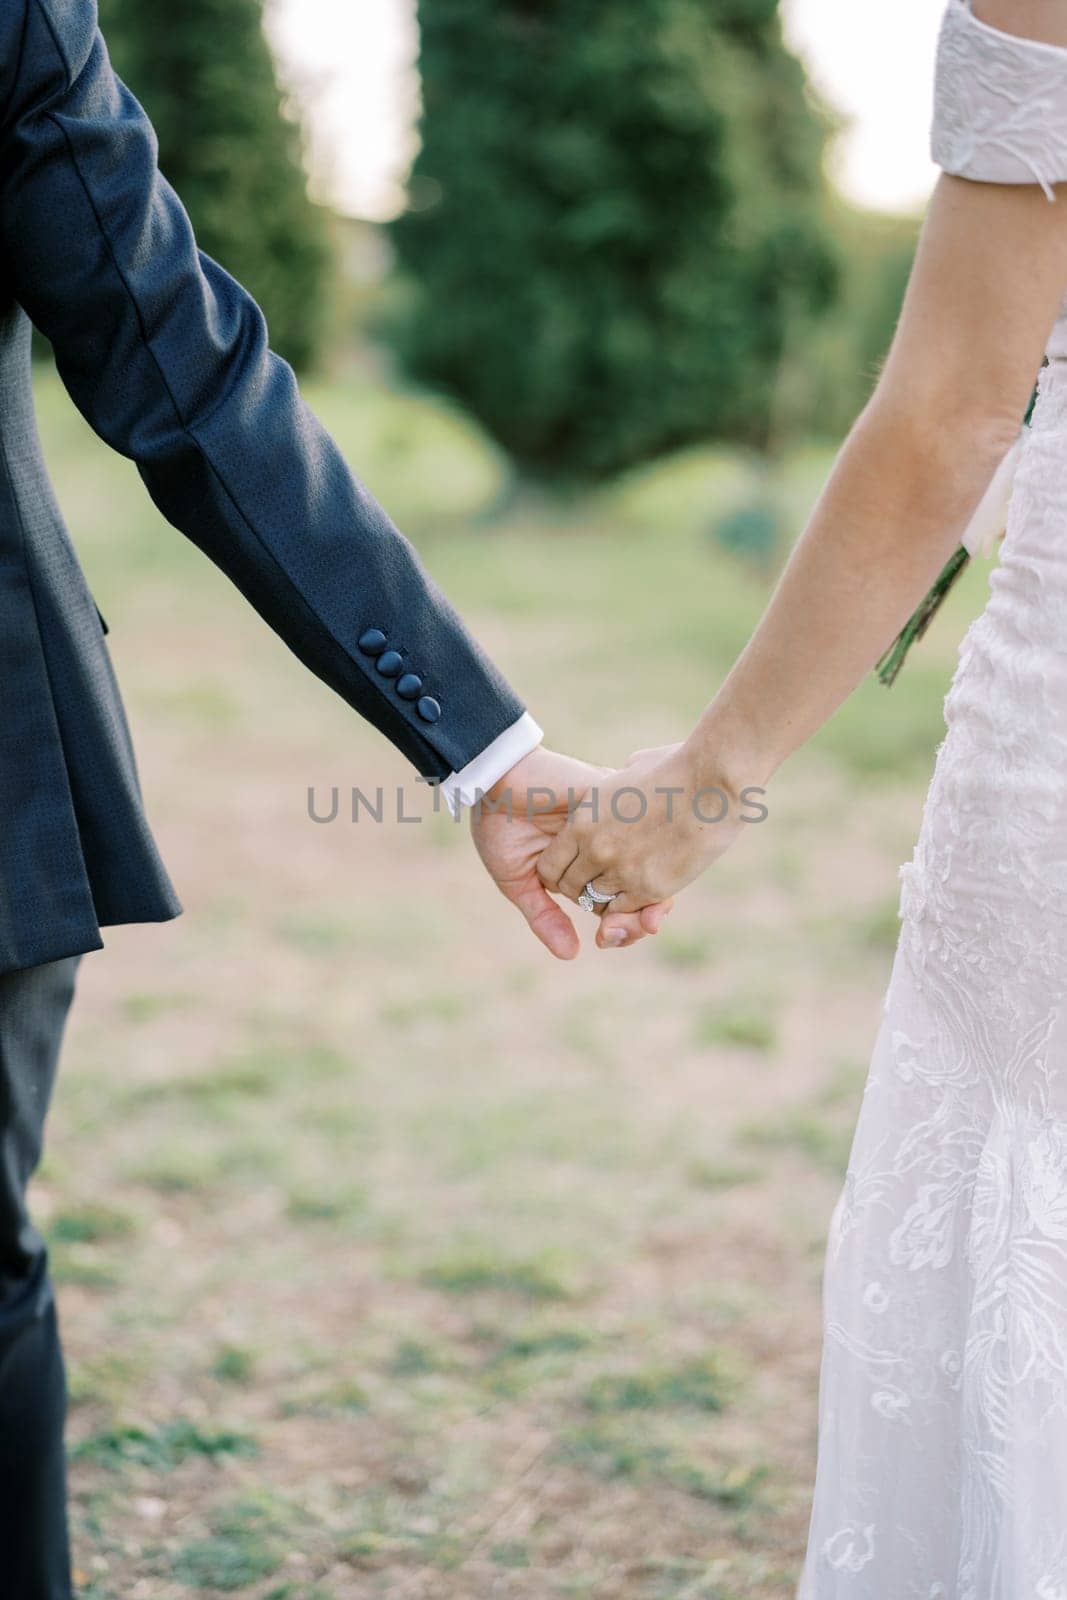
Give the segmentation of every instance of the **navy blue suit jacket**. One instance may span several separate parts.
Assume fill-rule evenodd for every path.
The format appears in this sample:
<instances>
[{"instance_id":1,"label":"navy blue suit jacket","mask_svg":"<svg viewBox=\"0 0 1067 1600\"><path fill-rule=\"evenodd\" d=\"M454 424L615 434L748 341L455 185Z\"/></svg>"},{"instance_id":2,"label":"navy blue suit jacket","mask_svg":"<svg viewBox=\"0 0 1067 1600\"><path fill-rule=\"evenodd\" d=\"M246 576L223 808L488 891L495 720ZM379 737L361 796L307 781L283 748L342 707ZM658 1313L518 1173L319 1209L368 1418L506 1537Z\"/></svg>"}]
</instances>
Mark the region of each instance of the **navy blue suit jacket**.
<instances>
[{"instance_id":1,"label":"navy blue suit jacket","mask_svg":"<svg viewBox=\"0 0 1067 1600\"><path fill-rule=\"evenodd\" d=\"M197 246L181 202L156 168L157 143L144 111L111 69L92 0L0 0L0 972L99 947L105 924L166 919L181 910L144 819L129 736L98 616L50 489L33 416L29 360L31 319L51 341L61 377L81 413L111 446L134 460L156 506L221 568L302 661L432 778L461 768L520 715L524 706L481 652L380 506L359 482L301 397L288 364L270 351L263 316L250 296Z\"/></svg>"}]
</instances>

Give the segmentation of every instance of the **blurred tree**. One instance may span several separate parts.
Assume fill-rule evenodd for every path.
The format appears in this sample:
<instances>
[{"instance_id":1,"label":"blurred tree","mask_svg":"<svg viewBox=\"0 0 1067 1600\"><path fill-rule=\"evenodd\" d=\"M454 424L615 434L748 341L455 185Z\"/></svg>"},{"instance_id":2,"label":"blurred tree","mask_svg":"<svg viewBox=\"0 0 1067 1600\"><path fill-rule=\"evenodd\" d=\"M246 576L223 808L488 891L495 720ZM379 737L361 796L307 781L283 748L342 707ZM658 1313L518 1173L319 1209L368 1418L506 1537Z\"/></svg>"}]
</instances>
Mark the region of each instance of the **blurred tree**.
<instances>
[{"instance_id":1,"label":"blurred tree","mask_svg":"<svg viewBox=\"0 0 1067 1600\"><path fill-rule=\"evenodd\" d=\"M320 349L329 301L330 245L325 215L307 196L299 126L286 112L262 24L262 0L187 0L161 13L153 0L99 0L100 23L116 69L145 107L158 133L161 169L179 193L190 214L202 249L245 285L261 304L269 325L272 346L300 369L311 365Z\"/></svg>"},{"instance_id":2,"label":"blurred tree","mask_svg":"<svg viewBox=\"0 0 1067 1600\"><path fill-rule=\"evenodd\" d=\"M892 340L917 245L920 223L918 218L874 213L834 200L830 220L843 257L841 289L834 317L825 319L808 342L804 355L807 403L815 425L812 431L827 439L839 440L868 399Z\"/></svg>"},{"instance_id":3,"label":"blurred tree","mask_svg":"<svg viewBox=\"0 0 1067 1600\"><path fill-rule=\"evenodd\" d=\"M421 21L422 145L411 176L408 210L391 229L411 289L394 336L411 371L464 401L526 473L547 478L596 480L697 439L716 435L764 448L776 432L776 383L782 353L835 299L836 257L824 219L823 146L828 124L807 91L802 68L782 43L776 0L631 0L608 7L599 0L422 0Z\"/></svg>"}]
</instances>

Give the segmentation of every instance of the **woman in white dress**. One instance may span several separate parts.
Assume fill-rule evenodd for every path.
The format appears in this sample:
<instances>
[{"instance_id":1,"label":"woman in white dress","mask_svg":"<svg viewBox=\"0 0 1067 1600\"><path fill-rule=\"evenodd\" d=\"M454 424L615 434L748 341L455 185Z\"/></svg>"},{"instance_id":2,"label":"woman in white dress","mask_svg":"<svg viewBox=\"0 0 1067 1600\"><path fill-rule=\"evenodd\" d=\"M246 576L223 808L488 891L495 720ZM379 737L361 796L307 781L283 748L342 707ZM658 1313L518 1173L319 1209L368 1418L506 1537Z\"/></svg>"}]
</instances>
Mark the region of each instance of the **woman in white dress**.
<instances>
[{"instance_id":1,"label":"woman in white dress","mask_svg":"<svg viewBox=\"0 0 1067 1600\"><path fill-rule=\"evenodd\" d=\"M901 934L843 1190L832 1219L825 1271L818 1468L801 1600L1067 1600L1067 303L1067 93L1067 4L1062 0L949 0L937 55L933 155L944 170L930 205L897 334L875 394L851 433L757 631L691 736L681 745L640 755L599 798L599 820L582 812L545 853L540 871L548 886L576 898L588 884L616 898L597 935L609 942L612 914L664 898L698 873L742 830L738 806L745 784L761 785L864 678L953 550L1017 432L1040 368L1038 399L1016 474L1007 529L986 610L968 631L945 706L946 726L913 859L901 869ZM702 825L684 797L715 785L733 801L727 822ZM642 823L616 820L609 795L622 785L644 789L648 808Z\"/></svg>"}]
</instances>

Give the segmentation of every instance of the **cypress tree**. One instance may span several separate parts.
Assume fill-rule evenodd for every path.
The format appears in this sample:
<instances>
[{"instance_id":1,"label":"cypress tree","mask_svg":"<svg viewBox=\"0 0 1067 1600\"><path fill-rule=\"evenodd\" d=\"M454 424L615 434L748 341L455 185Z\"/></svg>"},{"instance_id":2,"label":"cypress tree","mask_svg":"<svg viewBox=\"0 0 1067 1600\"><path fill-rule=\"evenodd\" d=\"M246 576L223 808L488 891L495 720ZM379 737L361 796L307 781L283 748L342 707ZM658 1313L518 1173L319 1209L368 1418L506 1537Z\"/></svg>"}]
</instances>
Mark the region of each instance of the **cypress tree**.
<instances>
[{"instance_id":1,"label":"cypress tree","mask_svg":"<svg viewBox=\"0 0 1067 1600\"><path fill-rule=\"evenodd\" d=\"M822 157L827 121L812 103L800 64L784 46L773 0L421 0L422 144L411 175L409 207L391 230L410 290L395 338L410 371L465 403L528 475L592 481L709 435L764 448L775 436L778 368L836 293L837 265L824 217Z\"/></svg>"}]
</instances>

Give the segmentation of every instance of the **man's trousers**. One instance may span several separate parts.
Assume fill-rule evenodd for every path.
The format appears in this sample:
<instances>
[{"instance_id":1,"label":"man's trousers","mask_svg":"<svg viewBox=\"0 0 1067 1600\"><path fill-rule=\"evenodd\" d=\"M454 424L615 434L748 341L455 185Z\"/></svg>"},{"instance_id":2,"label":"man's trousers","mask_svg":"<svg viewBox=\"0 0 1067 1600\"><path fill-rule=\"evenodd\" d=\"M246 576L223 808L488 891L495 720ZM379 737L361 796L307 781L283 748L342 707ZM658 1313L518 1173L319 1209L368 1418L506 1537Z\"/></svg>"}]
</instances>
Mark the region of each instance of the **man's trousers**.
<instances>
[{"instance_id":1,"label":"man's trousers","mask_svg":"<svg viewBox=\"0 0 1067 1600\"><path fill-rule=\"evenodd\" d=\"M26 1211L26 1187L41 1155L44 1124L54 1082L62 1034L73 995L78 956L0 976L0 1592L5 1600L69 1600L72 1594L67 1520L64 1439L66 1382L46 1250Z\"/></svg>"}]
</instances>

